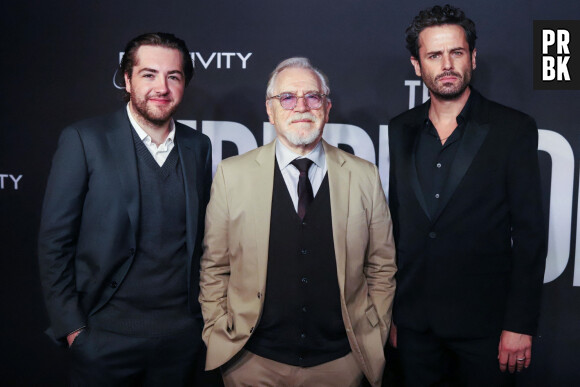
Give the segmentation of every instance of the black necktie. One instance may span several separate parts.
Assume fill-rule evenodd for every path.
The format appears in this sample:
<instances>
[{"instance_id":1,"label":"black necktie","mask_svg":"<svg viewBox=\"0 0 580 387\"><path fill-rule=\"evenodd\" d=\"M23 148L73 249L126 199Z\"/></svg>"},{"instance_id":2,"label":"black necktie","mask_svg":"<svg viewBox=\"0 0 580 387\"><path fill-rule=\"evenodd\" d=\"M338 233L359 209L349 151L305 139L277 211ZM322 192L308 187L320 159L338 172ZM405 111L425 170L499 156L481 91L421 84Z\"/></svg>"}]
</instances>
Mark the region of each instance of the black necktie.
<instances>
[{"instance_id":1,"label":"black necktie","mask_svg":"<svg viewBox=\"0 0 580 387\"><path fill-rule=\"evenodd\" d=\"M313 199L313 191L311 183L308 177L308 171L313 162L312 160L305 158L300 159L296 159L291 162L300 172L297 190L298 192L298 214L301 219L303 219L306 213L306 211Z\"/></svg>"}]
</instances>

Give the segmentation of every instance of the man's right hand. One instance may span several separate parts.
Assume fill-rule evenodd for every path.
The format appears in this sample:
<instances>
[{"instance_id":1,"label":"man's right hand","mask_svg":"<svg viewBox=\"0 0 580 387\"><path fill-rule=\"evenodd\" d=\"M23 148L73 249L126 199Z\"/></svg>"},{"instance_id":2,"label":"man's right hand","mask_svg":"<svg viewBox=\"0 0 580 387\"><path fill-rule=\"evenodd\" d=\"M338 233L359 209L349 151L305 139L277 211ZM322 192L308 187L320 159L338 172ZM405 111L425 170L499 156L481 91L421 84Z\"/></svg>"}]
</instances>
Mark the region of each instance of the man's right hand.
<instances>
[{"instance_id":1,"label":"man's right hand","mask_svg":"<svg viewBox=\"0 0 580 387\"><path fill-rule=\"evenodd\" d=\"M75 331L69 334L66 339L67 339L68 347L70 348L72 345L77 336L85 329L83 328L80 329Z\"/></svg>"},{"instance_id":2,"label":"man's right hand","mask_svg":"<svg viewBox=\"0 0 580 387\"><path fill-rule=\"evenodd\" d=\"M396 325L392 321L389 335L389 341L390 343L393 348L397 348L397 329Z\"/></svg>"}]
</instances>

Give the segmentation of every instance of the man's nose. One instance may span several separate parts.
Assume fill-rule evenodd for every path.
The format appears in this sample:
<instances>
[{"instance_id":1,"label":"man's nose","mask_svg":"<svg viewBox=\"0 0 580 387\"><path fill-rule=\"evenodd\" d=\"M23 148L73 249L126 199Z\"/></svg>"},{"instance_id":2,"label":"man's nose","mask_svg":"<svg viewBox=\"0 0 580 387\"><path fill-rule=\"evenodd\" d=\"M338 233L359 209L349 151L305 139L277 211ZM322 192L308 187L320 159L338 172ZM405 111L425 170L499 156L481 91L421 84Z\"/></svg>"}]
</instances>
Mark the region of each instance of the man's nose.
<instances>
[{"instance_id":1,"label":"man's nose","mask_svg":"<svg viewBox=\"0 0 580 387\"><path fill-rule=\"evenodd\" d=\"M304 96L297 96L297 100L296 105L294 109L296 111L301 111L299 112L307 111L310 109L306 101L306 97Z\"/></svg>"},{"instance_id":2,"label":"man's nose","mask_svg":"<svg viewBox=\"0 0 580 387\"><path fill-rule=\"evenodd\" d=\"M166 78L162 77L158 77L154 86L154 91L160 94L166 94L168 91L168 82Z\"/></svg>"},{"instance_id":3,"label":"man's nose","mask_svg":"<svg viewBox=\"0 0 580 387\"><path fill-rule=\"evenodd\" d=\"M453 62L450 55L446 54L444 55L442 61L443 59L442 65L444 70L448 70L453 69Z\"/></svg>"}]
</instances>

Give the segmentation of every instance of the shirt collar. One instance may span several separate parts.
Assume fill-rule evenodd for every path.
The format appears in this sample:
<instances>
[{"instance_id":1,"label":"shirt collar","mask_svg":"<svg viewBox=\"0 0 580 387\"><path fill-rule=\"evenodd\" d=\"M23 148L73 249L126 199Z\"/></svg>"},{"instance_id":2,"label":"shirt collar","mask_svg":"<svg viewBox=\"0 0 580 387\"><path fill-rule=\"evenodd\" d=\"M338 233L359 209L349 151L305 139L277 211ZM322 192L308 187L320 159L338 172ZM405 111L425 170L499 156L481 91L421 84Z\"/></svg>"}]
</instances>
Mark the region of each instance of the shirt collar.
<instances>
[{"instance_id":1,"label":"shirt collar","mask_svg":"<svg viewBox=\"0 0 580 387\"><path fill-rule=\"evenodd\" d=\"M325 156L324 149L322 145L322 141L319 142L311 152L304 156L302 156L293 152L280 141L277 138L276 143L276 158L279 166L282 171L285 168L294 160L300 158L307 158L313 161L319 168L324 169L325 167Z\"/></svg>"},{"instance_id":2,"label":"shirt collar","mask_svg":"<svg viewBox=\"0 0 580 387\"><path fill-rule=\"evenodd\" d=\"M129 107L129 104L127 104L127 111L128 117L134 129L138 135L141 140L148 145L151 143L151 138L142 128L132 114ZM164 144L168 144L174 142L175 134L175 124L173 118L170 121L170 131L164 143Z\"/></svg>"},{"instance_id":3,"label":"shirt collar","mask_svg":"<svg viewBox=\"0 0 580 387\"><path fill-rule=\"evenodd\" d=\"M474 90L470 85L470 94L463 108L459 114L456 118L456 120L458 127L463 127L463 124L466 123L470 116L471 108L476 102L472 102L478 98L479 98L479 93ZM427 132L436 136L436 131L432 123L429 118L429 110L431 101L430 98L427 102L427 106L425 110L425 116L424 121Z\"/></svg>"}]
</instances>

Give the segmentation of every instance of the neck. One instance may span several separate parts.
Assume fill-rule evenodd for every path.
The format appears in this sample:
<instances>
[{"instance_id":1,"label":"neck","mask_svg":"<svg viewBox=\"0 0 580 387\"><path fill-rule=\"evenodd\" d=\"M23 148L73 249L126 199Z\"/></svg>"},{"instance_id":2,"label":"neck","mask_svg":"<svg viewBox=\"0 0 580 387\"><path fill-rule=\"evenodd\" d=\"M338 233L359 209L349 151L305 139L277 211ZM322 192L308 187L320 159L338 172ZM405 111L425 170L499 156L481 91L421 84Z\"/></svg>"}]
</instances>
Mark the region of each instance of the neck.
<instances>
[{"instance_id":1,"label":"neck","mask_svg":"<svg viewBox=\"0 0 580 387\"><path fill-rule=\"evenodd\" d=\"M471 92L470 87L467 87L461 95L454 99L445 99L431 94L431 103L429 111L429 117L434 124L440 122L448 122L450 121L455 122L457 117L461 112L466 104Z\"/></svg>"},{"instance_id":2,"label":"neck","mask_svg":"<svg viewBox=\"0 0 580 387\"><path fill-rule=\"evenodd\" d=\"M132 103L129 103L129 108L132 115L139 125L151 138L151 140L154 144L159 145L165 142L170 131L170 126L171 118L163 122L158 123L152 122L141 115L134 107Z\"/></svg>"},{"instance_id":3,"label":"neck","mask_svg":"<svg viewBox=\"0 0 580 387\"><path fill-rule=\"evenodd\" d=\"M309 144L303 145L295 145L279 137L280 141L292 152L301 156L304 156L310 153L318 144L321 140L321 138L319 138L313 142Z\"/></svg>"}]
</instances>

